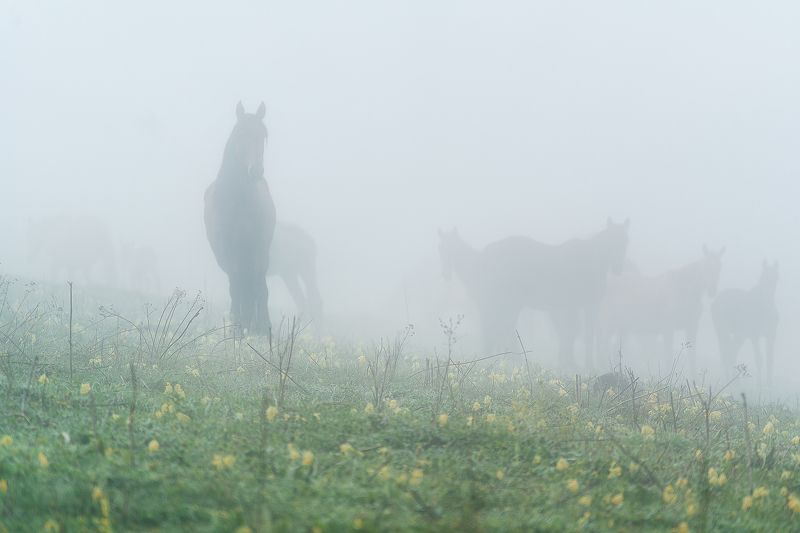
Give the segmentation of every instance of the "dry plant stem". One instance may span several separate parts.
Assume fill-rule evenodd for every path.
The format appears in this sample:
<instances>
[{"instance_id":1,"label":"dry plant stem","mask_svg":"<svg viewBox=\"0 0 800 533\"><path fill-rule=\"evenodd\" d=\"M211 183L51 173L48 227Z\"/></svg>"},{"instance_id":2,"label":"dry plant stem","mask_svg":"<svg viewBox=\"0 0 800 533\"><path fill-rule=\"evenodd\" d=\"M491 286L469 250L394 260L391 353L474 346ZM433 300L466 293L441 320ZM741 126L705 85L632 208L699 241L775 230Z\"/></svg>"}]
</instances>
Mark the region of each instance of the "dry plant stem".
<instances>
[{"instance_id":1,"label":"dry plant stem","mask_svg":"<svg viewBox=\"0 0 800 533\"><path fill-rule=\"evenodd\" d=\"M516 334L518 342L522 350L526 367L527 379L528 377L529 392L532 399L533 396L533 380L530 368L528 357L528 352L525 347L518 330L516 330Z\"/></svg>"},{"instance_id":2,"label":"dry plant stem","mask_svg":"<svg viewBox=\"0 0 800 533\"><path fill-rule=\"evenodd\" d=\"M70 382L74 381L73 380L73 283L70 281L68 281L69 291L69 372Z\"/></svg>"},{"instance_id":3,"label":"dry plant stem","mask_svg":"<svg viewBox=\"0 0 800 533\"><path fill-rule=\"evenodd\" d=\"M26 403L29 392L32 385L34 373L38 363L38 355L36 355L32 364L27 384L23 392L21 406L21 413L24 417Z\"/></svg>"},{"instance_id":4,"label":"dry plant stem","mask_svg":"<svg viewBox=\"0 0 800 533\"><path fill-rule=\"evenodd\" d=\"M744 425L746 440L747 456L748 478L750 492L751 494L754 488L753 482L752 465L752 448L750 431L749 426L748 408L745 393L741 393L742 398L745 418L744 421Z\"/></svg>"},{"instance_id":5,"label":"dry plant stem","mask_svg":"<svg viewBox=\"0 0 800 533\"><path fill-rule=\"evenodd\" d=\"M130 366L132 389L132 398L130 406L128 422L129 444L129 458L131 466L135 466L135 446L134 423L134 419L136 410L136 406L138 389L136 372L134 363L132 361L129 366Z\"/></svg>"}]
</instances>

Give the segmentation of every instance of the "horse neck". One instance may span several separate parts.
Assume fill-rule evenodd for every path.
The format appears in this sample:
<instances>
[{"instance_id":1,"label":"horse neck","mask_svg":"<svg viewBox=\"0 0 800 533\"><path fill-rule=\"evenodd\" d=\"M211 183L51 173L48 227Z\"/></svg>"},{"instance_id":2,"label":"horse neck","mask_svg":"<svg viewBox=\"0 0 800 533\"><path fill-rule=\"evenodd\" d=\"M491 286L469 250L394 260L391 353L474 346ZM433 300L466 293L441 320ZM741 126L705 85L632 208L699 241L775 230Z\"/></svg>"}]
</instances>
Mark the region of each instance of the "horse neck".
<instances>
[{"instance_id":1,"label":"horse neck","mask_svg":"<svg viewBox=\"0 0 800 533\"><path fill-rule=\"evenodd\" d=\"M569 241L564 245L571 245L578 250L582 249L588 251L588 254L581 260L585 266L593 269L602 274L607 274L611 269L612 258L607 245L605 237L605 232L603 231L591 237Z\"/></svg>"},{"instance_id":2,"label":"horse neck","mask_svg":"<svg viewBox=\"0 0 800 533\"><path fill-rule=\"evenodd\" d=\"M240 177L248 177L248 171L246 163L236 150L236 145L238 141L235 129L229 137L226 143L223 155L221 166L218 175L218 179L230 179Z\"/></svg>"},{"instance_id":3,"label":"horse neck","mask_svg":"<svg viewBox=\"0 0 800 533\"><path fill-rule=\"evenodd\" d=\"M479 265L481 258L481 252L473 248L468 244L462 241L454 252L452 259L453 263L453 269L456 273L464 282L469 284L477 280L480 276Z\"/></svg>"}]
</instances>

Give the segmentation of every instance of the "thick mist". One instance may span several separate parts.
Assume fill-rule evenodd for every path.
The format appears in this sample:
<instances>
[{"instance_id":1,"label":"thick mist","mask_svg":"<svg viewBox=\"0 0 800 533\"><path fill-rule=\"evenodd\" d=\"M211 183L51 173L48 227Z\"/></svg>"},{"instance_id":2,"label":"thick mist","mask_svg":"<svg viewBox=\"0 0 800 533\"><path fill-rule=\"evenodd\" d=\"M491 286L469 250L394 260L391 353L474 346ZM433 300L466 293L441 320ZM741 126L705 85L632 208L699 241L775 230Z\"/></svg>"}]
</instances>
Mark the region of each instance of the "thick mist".
<instances>
[{"instance_id":1,"label":"thick mist","mask_svg":"<svg viewBox=\"0 0 800 533\"><path fill-rule=\"evenodd\" d=\"M203 193L217 173L240 99L249 112L266 102L265 174L281 220L301 226L316 240L319 276L329 334L366 339L389 334L410 322L416 325L420 350L442 342L438 319L465 313L463 334L470 353L481 349L474 305L456 280L443 280L436 231L457 228L464 241L477 248L514 234L553 244L602 231L608 218L630 220L628 257L643 273L654 274L700 259L704 243L713 250L726 246L718 288L748 288L757 282L763 260L779 261L776 381L786 385L800 344L800 261L795 220L800 74L796 65L800 44L795 22L800 8L787 1L753 7L731 2L612 3L356 2L236 2L225 5L149 2L126 5L87 1L74 4L11 1L0 8L0 185L0 272L54 282L67 280L68 271L54 272L33 251L37 224L63 216L83 223L50 223L62 230L96 220L113 244L114 275L94 272L85 281L166 294L172 286L205 291L218 315L228 307L227 280L215 262L202 228ZM549 323L527 311L518 325L543 360L555 364ZM706 302L696 347L702 366L720 364ZM139 257L156 256L158 281L136 288L129 276ZM270 280L275 319L293 308L285 286ZM748 350L740 357L752 366Z\"/></svg>"}]
</instances>

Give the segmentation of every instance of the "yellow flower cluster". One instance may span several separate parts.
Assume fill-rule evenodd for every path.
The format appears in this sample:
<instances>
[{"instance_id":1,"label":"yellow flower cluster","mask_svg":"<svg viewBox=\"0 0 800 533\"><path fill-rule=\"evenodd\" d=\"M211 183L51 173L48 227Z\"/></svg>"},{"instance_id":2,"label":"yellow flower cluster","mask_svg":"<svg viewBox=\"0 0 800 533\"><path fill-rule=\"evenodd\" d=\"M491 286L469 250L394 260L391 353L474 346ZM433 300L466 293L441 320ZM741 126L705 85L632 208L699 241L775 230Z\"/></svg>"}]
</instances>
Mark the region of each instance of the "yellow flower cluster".
<instances>
[{"instance_id":1,"label":"yellow flower cluster","mask_svg":"<svg viewBox=\"0 0 800 533\"><path fill-rule=\"evenodd\" d=\"M711 485L720 487L726 484L727 480L727 477L725 473L717 473L715 468L711 467L708 471L708 480Z\"/></svg>"},{"instance_id":2,"label":"yellow flower cluster","mask_svg":"<svg viewBox=\"0 0 800 533\"><path fill-rule=\"evenodd\" d=\"M233 467L236 461L235 455L228 454L226 455L214 454L211 461L212 465L215 469L220 470Z\"/></svg>"},{"instance_id":3,"label":"yellow flower cluster","mask_svg":"<svg viewBox=\"0 0 800 533\"><path fill-rule=\"evenodd\" d=\"M278 414L278 408L274 406L269 406L266 410L265 415L266 413L266 417L269 422L273 422L277 416Z\"/></svg>"},{"instance_id":4,"label":"yellow flower cluster","mask_svg":"<svg viewBox=\"0 0 800 533\"><path fill-rule=\"evenodd\" d=\"M662 491L662 499L665 504L670 505L677 501L677 496L672 485L668 484Z\"/></svg>"},{"instance_id":5,"label":"yellow flower cluster","mask_svg":"<svg viewBox=\"0 0 800 533\"><path fill-rule=\"evenodd\" d=\"M577 479L572 479L568 480L566 484L567 488L570 492L575 493L579 490L580 485Z\"/></svg>"},{"instance_id":6,"label":"yellow flower cluster","mask_svg":"<svg viewBox=\"0 0 800 533\"><path fill-rule=\"evenodd\" d=\"M646 440L654 440L655 436L655 432L654 428L649 425L643 425L641 428L641 434L645 441Z\"/></svg>"},{"instance_id":7,"label":"yellow flower cluster","mask_svg":"<svg viewBox=\"0 0 800 533\"><path fill-rule=\"evenodd\" d=\"M562 457L557 460L555 467L557 471L564 471L568 469L569 468L569 464L567 460Z\"/></svg>"},{"instance_id":8,"label":"yellow flower cluster","mask_svg":"<svg viewBox=\"0 0 800 533\"><path fill-rule=\"evenodd\" d=\"M13 442L13 438L9 435L4 435L4 436L0 438L0 446L10 446Z\"/></svg>"},{"instance_id":9,"label":"yellow flower cluster","mask_svg":"<svg viewBox=\"0 0 800 533\"><path fill-rule=\"evenodd\" d=\"M41 468L48 468L49 466L49 461L47 457L43 452L39 452L37 457L39 464Z\"/></svg>"},{"instance_id":10,"label":"yellow flower cluster","mask_svg":"<svg viewBox=\"0 0 800 533\"><path fill-rule=\"evenodd\" d=\"M448 422L449 418L448 414L447 413L443 413L438 416L437 421L439 426L442 427L446 426Z\"/></svg>"},{"instance_id":11,"label":"yellow flower cluster","mask_svg":"<svg viewBox=\"0 0 800 533\"><path fill-rule=\"evenodd\" d=\"M84 383L80 385L80 387L79 391L81 395L88 395L91 391L91 385L88 383Z\"/></svg>"},{"instance_id":12,"label":"yellow flower cluster","mask_svg":"<svg viewBox=\"0 0 800 533\"><path fill-rule=\"evenodd\" d=\"M160 448L160 444L159 443L156 439L152 439L148 444L148 452L152 454L158 452Z\"/></svg>"},{"instance_id":13,"label":"yellow flower cluster","mask_svg":"<svg viewBox=\"0 0 800 533\"><path fill-rule=\"evenodd\" d=\"M614 460L611 464L607 478L608 480L616 478L620 476L622 471L621 466L617 465L615 461Z\"/></svg>"}]
</instances>

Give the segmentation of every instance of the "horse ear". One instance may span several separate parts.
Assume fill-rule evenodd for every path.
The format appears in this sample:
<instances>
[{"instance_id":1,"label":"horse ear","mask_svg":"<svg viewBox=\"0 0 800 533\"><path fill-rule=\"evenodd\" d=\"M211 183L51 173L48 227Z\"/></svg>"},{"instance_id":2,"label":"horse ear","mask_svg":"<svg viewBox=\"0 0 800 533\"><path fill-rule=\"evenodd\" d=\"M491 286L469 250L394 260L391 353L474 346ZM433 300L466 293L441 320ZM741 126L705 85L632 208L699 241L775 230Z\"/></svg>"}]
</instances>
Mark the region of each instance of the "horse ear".
<instances>
[{"instance_id":1,"label":"horse ear","mask_svg":"<svg viewBox=\"0 0 800 533\"><path fill-rule=\"evenodd\" d=\"M244 108L240 100L237 104L236 109L236 115L239 120L244 116L245 112Z\"/></svg>"},{"instance_id":2,"label":"horse ear","mask_svg":"<svg viewBox=\"0 0 800 533\"><path fill-rule=\"evenodd\" d=\"M264 119L266 110L264 102L262 101L259 106L257 110L256 115L258 118L263 120Z\"/></svg>"}]
</instances>

